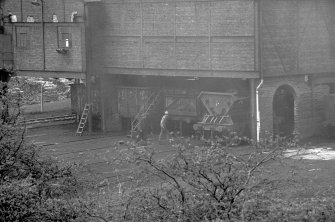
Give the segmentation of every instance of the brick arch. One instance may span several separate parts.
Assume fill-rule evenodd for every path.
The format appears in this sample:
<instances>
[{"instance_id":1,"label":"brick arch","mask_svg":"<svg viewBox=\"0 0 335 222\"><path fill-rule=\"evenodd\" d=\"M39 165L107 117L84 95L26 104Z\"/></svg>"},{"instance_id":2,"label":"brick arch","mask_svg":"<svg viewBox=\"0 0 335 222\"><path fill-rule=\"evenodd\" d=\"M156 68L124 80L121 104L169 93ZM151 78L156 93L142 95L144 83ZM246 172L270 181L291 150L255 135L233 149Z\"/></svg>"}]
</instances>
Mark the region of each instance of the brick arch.
<instances>
[{"instance_id":1,"label":"brick arch","mask_svg":"<svg viewBox=\"0 0 335 222\"><path fill-rule=\"evenodd\" d=\"M296 103L296 91L291 85L287 84L281 84L274 92L272 102L272 107L273 113L272 111L273 125L273 134L276 135L283 136L287 137L292 135L295 129Z\"/></svg>"}]
</instances>

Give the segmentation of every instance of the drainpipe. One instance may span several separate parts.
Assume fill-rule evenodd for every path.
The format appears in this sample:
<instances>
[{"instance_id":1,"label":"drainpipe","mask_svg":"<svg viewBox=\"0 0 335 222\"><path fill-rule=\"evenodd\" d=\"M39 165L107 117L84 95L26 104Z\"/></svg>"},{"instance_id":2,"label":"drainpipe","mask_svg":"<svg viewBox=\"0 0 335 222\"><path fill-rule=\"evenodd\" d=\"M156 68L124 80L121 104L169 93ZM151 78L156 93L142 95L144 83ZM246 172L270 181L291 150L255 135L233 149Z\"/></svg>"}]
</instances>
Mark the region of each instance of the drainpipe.
<instances>
[{"instance_id":1,"label":"drainpipe","mask_svg":"<svg viewBox=\"0 0 335 222\"><path fill-rule=\"evenodd\" d=\"M256 1L256 5L255 12L257 13L255 17L257 17L255 24L256 28L255 32L255 36L257 37L256 41L257 45L257 57L256 55L257 60L258 60L256 64L258 68L258 70L260 74L260 82L256 88L256 140L257 148L259 143L260 137L260 117L259 96L259 89L262 85L264 81L263 77L262 66L262 38L261 27L262 13L261 0L257 0L259 1Z\"/></svg>"},{"instance_id":2,"label":"drainpipe","mask_svg":"<svg viewBox=\"0 0 335 222\"><path fill-rule=\"evenodd\" d=\"M256 88L256 136L257 144L259 143L260 135L260 117L259 100L259 89L262 85L264 81L262 77L260 81L260 82Z\"/></svg>"},{"instance_id":3,"label":"drainpipe","mask_svg":"<svg viewBox=\"0 0 335 222\"><path fill-rule=\"evenodd\" d=\"M90 35L91 31L91 27L90 25L91 21L89 21L89 3L88 5L85 1L84 8L84 21L85 21L84 25L85 25L84 31L85 43L84 41L85 47L85 54L86 58L85 65L86 77L85 75L86 85L86 103L91 104L92 104L92 95L91 97L92 91L92 85L91 83L93 75L92 66L91 45L91 40ZM90 104L89 108L88 117L88 133L91 134L93 129L92 124L92 107Z\"/></svg>"}]
</instances>

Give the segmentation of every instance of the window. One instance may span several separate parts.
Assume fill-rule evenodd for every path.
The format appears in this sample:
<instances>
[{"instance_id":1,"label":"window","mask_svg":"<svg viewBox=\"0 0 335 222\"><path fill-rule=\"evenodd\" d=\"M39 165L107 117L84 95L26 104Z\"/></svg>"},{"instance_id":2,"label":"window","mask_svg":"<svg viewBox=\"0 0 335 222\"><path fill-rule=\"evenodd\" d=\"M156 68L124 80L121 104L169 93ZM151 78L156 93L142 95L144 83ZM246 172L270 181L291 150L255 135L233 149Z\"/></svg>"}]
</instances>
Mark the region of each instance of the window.
<instances>
[{"instance_id":1,"label":"window","mask_svg":"<svg viewBox=\"0 0 335 222\"><path fill-rule=\"evenodd\" d=\"M17 27L16 34L16 44L17 48L20 48L25 49L29 47L28 30L28 28L26 27Z\"/></svg>"},{"instance_id":2,"label":"window","mask_svg":"<svg viewBox=\"0 0 335 222\"><path fill-rule=\"evenodd\" d=\"M72 46L72 40L70 30L68 27L59 27L58 30L58 47L61 48L71 48Z\"/></svg>"}]
</instances>

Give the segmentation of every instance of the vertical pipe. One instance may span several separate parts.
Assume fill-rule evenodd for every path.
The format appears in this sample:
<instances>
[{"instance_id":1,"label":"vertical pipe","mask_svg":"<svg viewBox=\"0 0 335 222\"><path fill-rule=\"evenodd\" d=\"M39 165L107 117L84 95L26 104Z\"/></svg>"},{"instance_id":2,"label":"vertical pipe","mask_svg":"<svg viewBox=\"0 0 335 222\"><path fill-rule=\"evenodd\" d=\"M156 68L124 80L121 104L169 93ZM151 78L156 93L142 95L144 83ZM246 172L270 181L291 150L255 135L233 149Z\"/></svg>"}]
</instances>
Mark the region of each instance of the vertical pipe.
<instances>
[{"instance_id":1,"label":"vertical pipe","mask_svg":"<svg viewBox=\"0 0 335 222\"><path fill-rule=\"evenodd\" d=\"M45 82L41 84L40 95L40 112L42 113L44 110L44 104L43 91L44 85L47 83Z\"/></svg>"},{"instance_id":2,"label":"vertical pipe","mask_svg":"<svg viewBox=\"0 0 335 222\"><path fill-rule=\"evenodd\" d=\"M259 9L259 5L260 3L256 0L254 2L254 69L260 73L260 40L259 42L260 36L260 32L259 34L260 28L260 19L259 15L260 15Z\"/></svg>"},{"instance_id":3,"label":"vertical pipe","mask_svg":"<svg viewBox=\"0 0 335 222\"><path fill-rule=\"evenodd\" d=\"M263 79L262 64L262 34L261 30L262 12L261 1L263 0L256 0L256 4L255 7L257 14L255 19L256 21L256 26L257 30L255 32L257 39L256 38L257 54L257 68L259 72L260 78L260 82L256 88L256 137L257 147L260 139L260 117L259 96L259 90L262 85L264 81Z\"/></svg>"},{"instance_id":4,"label":"vertical pipe","mask_svg":"<svg viewBox=\"0 0 335 222\"><path fill-rule=\"evenodd\" d=\"M142 65L141 63L143 69L144 67L144 59L143 44L143 4L141 0L140 2L140 8L141 24L140 22L141 27L139 28L141 28L140 32L141 30L140 35L141 35L140 38L140 57L142 58L140 58Z\"/></svg>"},{"instance_id":5,"label":"vertical pipe","mask_svg":"<svg viewBox=\"0 0 335 222\"><path fill-rule=\"evenodd\" d=\"M66 19L66 7L65 3L66 5L65 0L63 0L62 4L63 2L63 13L64 19L63 17L63 22L67 22Z\"/></svg>"},{"instance_id":6,"label":"vertical pipe","mask_svg":"<svg viewBox=\"0 0 335 222\"><path fill-rule=\"evenodd\" d=\"M250 89L250 137L255 141L257 141L257 120L256 115L257 117L256 99L256 80L254 79L250 79L249 85Z\"/></svg>"},{"instance_id":7,"label":"vertical pipe","mask_svg":"<svg viewBox=\"0 0 335 222\"><path fill-rule=\"evenodd\" d=\"M23 0L21 0L20 3L20 8L21 18L21 22L25 21L23 19ZM5 8L5 7L4 6L4 8Z\"/></svg>"},{"instance_id":8,"label":"vertical pipe","mask_svg":"<svg viewBox=\"0 0 335 222\"><path fill-rule=\"evenodd\" d=\"M263 83L263 78L262 78L259 84L256 89L256 109L257 109L256 113L256 117L257 131L256 130L257 134L256 139L258 145L260 138L260 117L259 100L259 89Z\"/></svg>"},{"instance_id":9,"label":"vertical pipe","mask_svg":"<svg viewBox=\"0 0 335 222\"><path fill-rule=\"evenodd\" d=\"M43 60L42 58L43 64L43 68L42 68L44 72L46 70L45 57L45 29L44 12L44 4L45 4L44 0L40 0L41 3L40 4L37 2L32 2L32 4L38 6L40 5L41 7L41 19L42 35L42 52Z\"/></svg>"},{"instance_id":10,"label":"vertical pipe","mask_svg":"<svg viewBox=\"0 0 335 222\"><path fill-rule=\"evenodd\" d=\"M43 84L41 84L40 93L40 111L42 114L43 110Z\"/></svg>"},{"instance_id":11,"label":"vertical pipe","mask_svg":"<svg viewBox=\"0 0 335 222\"><path fill-rule=\"evenodd\" d=\"M209 68L212 75L212 63L211 52L212 54L211 50L212 52L211 47L211 36L212 16L211 7L212 5L210 1L209 4L209 30L208 34L209 44L208 48L209 46Z\"/></svg>"},{"instance_id":12,"label":"vertical pipe","mask_svg":"<svg viewBox=\"0 0 335 222\"><path fill-rule=\"evenodd\" d=\"M90 40L91 42L90 34L91 32L90 27L88 3L84 5L85 11L85 28L86 50L86 86L87 88L86 93L87 103L90 104L92 103L91 98L91 85L92 65L92 60L91 55ZM92 120L91 107L90 105L90 110L88 114L88 131L90 135L92 132Z\"/></svg>"},{"instance_id":13,"label":"vertical pipe","mask_svg":"<svg viewBox=\"0 0 335 222\"><path fill-rule=\"evenodd\" d=\"M315 94L314 89L314 85L312 80L310 85L311 91L311 102L312 118L312 123L313 125L311 126L315 126L316 121L315 118L315 106L314 102L315 98L314 96ZM294 122L298 121L296 120L296 116L297 116L295 112L294 115ZM294 102L294 106L295 106L297 102L295 100ZM314 131L313 130L312 134L318 133ZM297 129L295 125L293 130Z\"/></svg>"},{"instance_id":14,"label":"vertical pipe","mask_svg":"<svg viewBox=\"0 0 335 222\"><path fill-rule=\"evenodd\" d=\"M42 43L43 63L43 71L47 70L46 69L46 65L45 62L46 64L45 51L45 28L44 13L44 2L45 4L44 0L41 0L41 4L42 16L42 37L43 45Z\"/></svg>"},{"instance_id":15,"label":"vertical pipe","mask_svg":"<svg viewBox=\"0 0 335 222\"><path fill-rule=\"evenodd\" d=\"M177 30L177 20L176 22L177 16L177 4L175 1L174 8L174 50L173 48L174 52L174 60L175 66L176 68L178 63L177 60L176 46L177 32L176 34Z\"/></svg>"},{"instance_id":16,"label":"vertical pipe","mask_svg":"<svg viewBox=\"0 0 335 222\"><path fill-rule=\"evenodd\" d=\"M105 101L106 103L104 95L105 89L105 82L108 80L104 80L105 75L101 75L100 80L100 93L101 109L101 129L104 134L106 131L106 120L105 122L106 117L105 106L106 108Z\"/></svg>"},{"instance_id":17,"label":"vertical pipe","mask_svg":"<svg viewBox=\"0 0 335 222\"><path fill-rule=\"evenodd\" d=\"M256 97L256 81L255 79L251 79L249 80L250 98L250 137L255 141L257 141L257 118ZM258 8L258 1L256 0L252 3L254 3L254 51L254 70L259 73L260 72L259 61L259 30L258 13L259 15Z\"/></svg>"}]
</instances>

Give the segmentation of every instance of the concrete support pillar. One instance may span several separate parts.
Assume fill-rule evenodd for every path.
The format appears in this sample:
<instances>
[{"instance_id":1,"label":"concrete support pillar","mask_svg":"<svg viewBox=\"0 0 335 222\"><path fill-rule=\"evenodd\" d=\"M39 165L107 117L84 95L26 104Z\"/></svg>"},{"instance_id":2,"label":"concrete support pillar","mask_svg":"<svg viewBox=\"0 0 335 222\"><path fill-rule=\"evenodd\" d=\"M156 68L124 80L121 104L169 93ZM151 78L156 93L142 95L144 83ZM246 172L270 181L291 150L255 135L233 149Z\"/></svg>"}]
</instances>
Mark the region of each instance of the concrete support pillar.
<instances>
[{"instance_id":1,"label":"concrete support pillar","mask_svg":"<svg viewBox=\"0 0 335 222\"><path fill-rule=\"evenodd\" d=\"M100 84L100 90L101 114L101 129L103 133L106 133L106 102L104 94L106 91L105 85L107 81L105 78L105 75L101 75Z\"/></svg>"},{"instance_id":2,"label":"concrete support pillar","mask_svg":"<svg viewBox=\"0 0 335 222\"><path fill-rule=\"evenodd\" d=\"M257 128L256 117L256 80L254 79L250 79L249 82L250 94L249 92L250 98L250 136L255 142L256 140L257 135L256 126Z\"/></svg>"},{"instance_id":3,"label":"concrete support pillar","mask_svg":"<svg viewBox=\"0 0 335 222\"><path fill-rule=\"evenodd\" d=\"M120 131L122 128L120 117L118 113L118 93L117 86L120 85L119 81L117 77L115 77L110 81L112 81L110 87L108 95L109 103L109 112L110 113L106 114L110 116L108 117L109 121L108 126L105 126L111 131Z\"/></svg>"},{"instance_id":4,"label":"concrete support pillar","mask_svg":"<svg viewBox=\"0 0 335 222\"><path fill-rule=\"evenodd\" d=\"M88 78L86 83L87 85L87 94L88 92L87 99L87 103L89 103L90 104L88 116L88 133L91 134L92 132L93 126L92 122L93 124L92 111L92 103L93 105L92 96L92 77L93 77L92 75L89 79Z\"/></svg>"}]
</instances>

